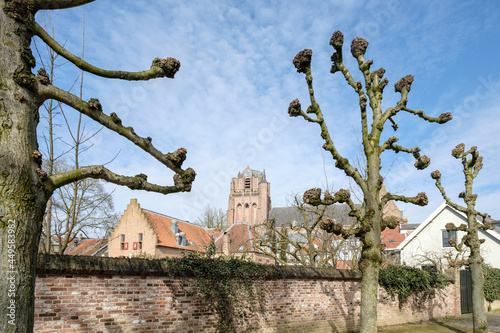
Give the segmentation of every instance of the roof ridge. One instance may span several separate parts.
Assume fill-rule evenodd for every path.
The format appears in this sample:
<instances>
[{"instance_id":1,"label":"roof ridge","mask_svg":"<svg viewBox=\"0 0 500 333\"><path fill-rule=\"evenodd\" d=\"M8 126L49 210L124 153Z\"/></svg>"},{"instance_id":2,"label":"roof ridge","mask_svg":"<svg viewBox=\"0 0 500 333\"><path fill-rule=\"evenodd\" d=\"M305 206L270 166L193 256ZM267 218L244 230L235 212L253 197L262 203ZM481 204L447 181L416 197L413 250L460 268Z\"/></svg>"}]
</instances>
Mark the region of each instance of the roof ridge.
<instances>
[{"instance_id":1,"label":"roof ridge","mask_svg":"<svg viewBox=\"0 0 500 333\"><path fill-rule=\"evenodd\" d=\"M198 224L188 221L184 220L174 217L161 213L153 211L149 209L143 208L141 207L142 210L147 212L155 214L161 216L166 217L171 219L176 220L180 222L187 223L192 225L197 226L206 230L208 230L208 229Z\"/></svg>"}]
</instances>

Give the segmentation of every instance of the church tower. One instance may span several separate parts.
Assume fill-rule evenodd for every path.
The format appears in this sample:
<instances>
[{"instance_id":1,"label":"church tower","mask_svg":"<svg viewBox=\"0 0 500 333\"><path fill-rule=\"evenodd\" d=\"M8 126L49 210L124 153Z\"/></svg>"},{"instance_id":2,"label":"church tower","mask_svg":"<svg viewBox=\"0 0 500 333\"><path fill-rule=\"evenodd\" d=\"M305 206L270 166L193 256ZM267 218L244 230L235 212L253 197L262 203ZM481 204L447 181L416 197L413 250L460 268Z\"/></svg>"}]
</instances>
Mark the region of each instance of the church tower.
<instances>
[{"instance_id":1,"label":"church tower","mask_svg":"<svg viewBox=\"0 0 500 333\"><path fill-rule=\"evenodd\" d=\"M248 223L252 226L264 223L271 208L270 189L270 184L266 179L265 170L262 172L253 170L248 166L242 173L238 173L237 179L232 177L227 216L227 226L230 227L233 223L243 222Z\"/></svg>"}]
</instances>

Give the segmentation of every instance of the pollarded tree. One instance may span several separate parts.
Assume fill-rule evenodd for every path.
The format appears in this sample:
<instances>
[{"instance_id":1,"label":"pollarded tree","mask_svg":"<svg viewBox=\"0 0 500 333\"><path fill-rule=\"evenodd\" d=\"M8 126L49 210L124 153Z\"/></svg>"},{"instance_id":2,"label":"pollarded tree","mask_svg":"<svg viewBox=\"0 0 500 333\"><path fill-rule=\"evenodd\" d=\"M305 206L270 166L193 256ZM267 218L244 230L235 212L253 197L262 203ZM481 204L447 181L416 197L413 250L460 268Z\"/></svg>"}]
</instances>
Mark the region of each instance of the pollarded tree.
<instances>
[{"instance_id":1,"label":"pollarded tree","mask_svg":"<svg viewBox=\"0 0 500 333\"><path fill-rule=\"evenodd\" d=\"M346 237L354 235L361 240L362 250L359 266L362 271L361 332L377 332L377 311L378 279L382 256L381 231L387 227L395 228L400 221L390 216L382 218L383 207L390 199L424 206L428 201L426 194L422 192L414 197L409 197L387 193L380 198L380 192L384 179L380 173L381 165L381 154L388 150L413 154L416 159L415 166L418 170L429 166L430 160L426 155L420 155L420 147L408 148L396 144L398 138L394 136L384 142L380 142L382 132L387 122L391 123L394 130L398 130L394 117L402 111L415 115L429 122L444 123L452 119L451 113L443 113L437 118L428 116L421 110L407 108L408 97L413 79L412 75L405 76L395 84L395 91L400 94L400 99L394 107L383 110L381 105L383 92L388 83L388 78L382 79L385 72L383 68L371 71L372 60L366 61L364 57L368 44L366 40L358 37L353 40L351 46L351 53L356 60L364 79L364 84L360 81L356 82L343 63L343 34L338 31L333 34L330 43L335 50L332 56L333 65L330 73L340 72L358 96L361 118L361 141L366 161L366 175L363 177L359 170L347 159L341 155L335 146L324 119L323 114L315 98L311 68L312 50L306 49L298 53L293 62L299 73L304 73L309 90L310 105L304 112L298 99L291 102L288 111L290 116L295 117L300 116L309 122L319 124L321 131L321 136L325 141L323 148L328 151L336 162L336 167L340 169L357 184L361 190L364 210L359 210L352 200L348 190L340 190L334 194L326 193L323 197L320 189L312 189L304 192L304 202L314 205L328 205L336 203L347 203L351 209L350 215L356 217L359 222L358 227L347 230L333 220L325 219L319 224L322 229ZM371 112L366 108L369 104Z\"/></svg>"},{"instance_id":2,"label":"pollarded tree","mask_svg":"<svg viewBox=\"0 0 500 333\"><path fill-rule=\"evenodd\" d=\"M150 137L145 138L136 134L132 127L126 127L115 113L105 114L97 98L86 101L51 84L46 71L40 70L36 76L32 73L35 63L30 47L33 36L37 36L57 53L84 71L107 78L130 80L146 80L165 77L173 78L181 65L175 58L154 59L150 69L139 72L130 72L100 69L84 61L66 50L53 39L34 19L38 10L68 8L87 4L94 0L0 0L0 124L0 222L0 265L2 272L0 284L0 332L31 332L33 328L35 270L43 217L48 200L54 191L67 184L86 178L100 179L129 188L166 194L190 190L195 176L193 168L183 169L182 165L186 157L186 150L182 147L171 153L164 154L155 148ZM45 100L53 99L65 104L131 141L175 173L173 185L162 186L148 182L146 175L126 176L117 174L101 165L85 166L70 171L48 175L41 169L42 157L39 152L36 132L39 121L38 110Z\"/></svg>"},{"instance_id":3,"label":"pollarded tree","mask_svg":"<svg viewBox=\"0 0 500 333\"><path fill-rule=\"evenodd\" d=\"M447 231L461 231L466 232L458 244L457 239L450 239L449 242L457 251L462 252L464 244L470 251L468 262L471 271L472 285L473 321L474 332L488 332L487 321L485 310L484 297L484 290L483 259L480 252L480 246L484 241L484 239L479 239L479 229L488 230L494 229L491 221L487 218L487 214L479 213L475 208L477 194L473 194L473 181L476 177L482 168L483 157L479 155L476 145L467 151L465 151L465 146L462 142L452 150L452 156L461 160L463 167L463 171L465 178L465 192L460 192L459 197L464 200L466 207L463 207L453 202L446 193L444 188L441 183L441 173L437 170L431 173L431 177L435 180L436 185L448 205L467 216L467 225L463 224L457 227L452 223L445 224Z\"/></svg>"}]
</instances>

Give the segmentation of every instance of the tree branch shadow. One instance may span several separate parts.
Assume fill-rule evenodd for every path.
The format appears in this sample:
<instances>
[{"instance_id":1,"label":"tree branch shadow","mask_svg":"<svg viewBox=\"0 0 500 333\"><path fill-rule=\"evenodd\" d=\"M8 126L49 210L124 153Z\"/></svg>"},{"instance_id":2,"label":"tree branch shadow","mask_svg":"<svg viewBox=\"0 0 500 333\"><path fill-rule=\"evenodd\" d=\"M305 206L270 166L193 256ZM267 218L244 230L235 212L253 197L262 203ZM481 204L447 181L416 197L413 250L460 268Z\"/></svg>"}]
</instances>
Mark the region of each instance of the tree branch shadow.
<instances>
[{"instance_id":1,"label":"tree branch shadow","mask_svg":"<svg viewBox=\"0 0 500 333\"><path fill-rule=\"evenodd\" d=\"M436 324L444 327L454 332L461 333L467 333L467 330L462 330L452 326L444 322L437 319L430 319L429 321Z\"/></svg>"}]
</instances>

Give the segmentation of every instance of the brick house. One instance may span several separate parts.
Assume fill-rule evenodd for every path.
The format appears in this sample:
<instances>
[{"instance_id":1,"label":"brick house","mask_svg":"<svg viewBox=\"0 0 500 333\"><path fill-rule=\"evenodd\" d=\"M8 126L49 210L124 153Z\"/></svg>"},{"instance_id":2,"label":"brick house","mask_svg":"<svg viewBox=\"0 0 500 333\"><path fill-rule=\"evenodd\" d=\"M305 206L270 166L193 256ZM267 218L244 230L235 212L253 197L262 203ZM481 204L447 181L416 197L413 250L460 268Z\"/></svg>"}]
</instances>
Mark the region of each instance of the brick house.
<instances>
[{"instance_id":1,"label":"brick house","mask_svg":"<svg viewBox=\"0 0 500 333\"><path fill-rule=\"evenodd\" d=\"M216 255L221 255L241 257L260 263L274 264L274 260L256 250L253 244L254 237L250 225L245 223L236 223L224 232L207 229L197 225L142 208L136 199L131 199L124 213L111 233L108 242L108 251L109 257L132 257L144 255L157 258L174 257L179 257L189 253L197 253L204 254L213 239L216 246Z\"/></svg>"},{"instance_id":2,"label":"brick house","mask_svg":"<svg viewBox=\"0 0 500 333\"><path fill-rule=\"evenodd\" d=\"M184 253L192 253L199 252L204 253L206 248L211 243L211 237L208 231L200 226L165 215L157 213L141 208L136 198L131 200L119 221L112 231L108 241L108 252L110 257L126 257L144 255L152 256L157 258L174 257L180 257Z\"/></svg>"}]
</instances>

